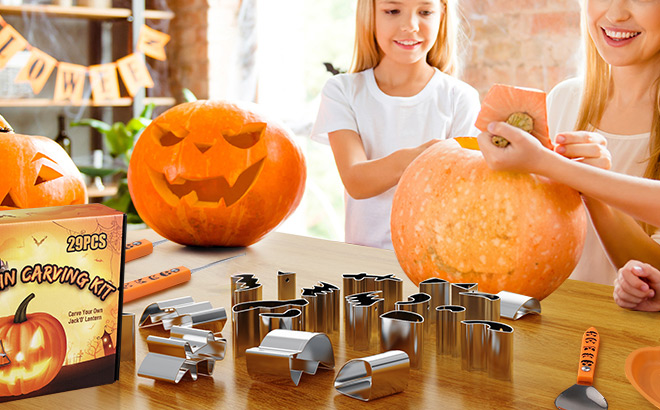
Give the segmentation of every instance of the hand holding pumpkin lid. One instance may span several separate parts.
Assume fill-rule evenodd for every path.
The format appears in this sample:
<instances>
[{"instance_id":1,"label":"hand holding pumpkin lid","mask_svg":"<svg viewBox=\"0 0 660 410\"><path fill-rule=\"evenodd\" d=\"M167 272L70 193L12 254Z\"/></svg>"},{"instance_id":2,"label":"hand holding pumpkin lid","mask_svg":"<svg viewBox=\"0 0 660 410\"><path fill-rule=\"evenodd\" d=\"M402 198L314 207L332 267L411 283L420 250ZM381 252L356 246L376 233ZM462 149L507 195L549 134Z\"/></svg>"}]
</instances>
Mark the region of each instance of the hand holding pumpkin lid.
<instances>
[{"instance_id":1,"label":"hand holding pumpkin lid","mask_svg":"<svg viewBox=\"0 0 660 410\"><path fill-rule=\"evenodd\" d=\"M540 90L499 84L495 84L489 90L482 102L481 110L474 125L483 132L487 132L488 123L500 121L508 123L529 133L538 139L546 148L553 149L552 143L549 136L546 105L546 93ZM508 146L508 141L500 136L493 136L492 143L500 147Z\"/></svg>"}]
</instances>

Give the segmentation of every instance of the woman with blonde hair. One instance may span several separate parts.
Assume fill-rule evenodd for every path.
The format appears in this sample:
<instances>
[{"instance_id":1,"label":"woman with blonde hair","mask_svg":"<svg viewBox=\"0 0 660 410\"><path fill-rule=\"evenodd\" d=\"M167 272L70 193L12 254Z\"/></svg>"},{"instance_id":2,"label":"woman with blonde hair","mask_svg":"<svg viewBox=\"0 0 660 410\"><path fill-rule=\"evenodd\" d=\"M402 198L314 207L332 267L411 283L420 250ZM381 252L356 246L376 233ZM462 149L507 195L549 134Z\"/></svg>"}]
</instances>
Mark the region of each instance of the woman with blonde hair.
<instances>
[{"instance_id":1,"label":"woman with blonde hair","mask_svg":"<svg viewBox=\"0 0 660 410\"><path fill-rule=\"evenodd\" d=\"M564 156L586 163L629 175L660 179L660 0L581 0L582 27L585 50L585 64L583 77L569 80L557 85L548 96L548 112L551 135L556 135L556 151ZM583 195L583 201L590 215L591 221L582 257L570 278L608 284L613 284L618 270L630 260L636 260L660 267L660 232L654 226L637 221L632 217L588 195Z\"/></svg>"},{"instance_id":2,"label":"woman with blonde hair","mask_svg":"<svg viewBox=\"0 0 660 410\"><path fill-rule=\"evenodd\" d=\"M458 55L459 27L456 0L358 0L356 14L356 37L351 72L330 78L325 85L316 122L312 131L312 139L330 144L346 193L346 242L362 245L392 249L389 221L394 190L405 168L428 147L439 140L478 133L473 125L479 110L479 95L472 87L454 77L459 71Z\"/></svg>"}]
</instances>

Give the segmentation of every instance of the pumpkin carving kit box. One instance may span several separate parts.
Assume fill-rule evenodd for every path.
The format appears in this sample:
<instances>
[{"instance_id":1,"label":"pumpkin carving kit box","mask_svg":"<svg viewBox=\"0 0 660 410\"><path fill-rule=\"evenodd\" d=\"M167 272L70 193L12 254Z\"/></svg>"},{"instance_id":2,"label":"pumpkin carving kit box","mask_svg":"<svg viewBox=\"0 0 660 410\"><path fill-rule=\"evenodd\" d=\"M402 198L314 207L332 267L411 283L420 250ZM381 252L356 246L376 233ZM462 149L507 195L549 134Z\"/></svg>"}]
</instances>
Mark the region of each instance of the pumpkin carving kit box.
<instances>
[{"instance_id":1,"label":"pumpkin carving kit box","mask_svg":"<svg viewBox=\"0 0 660 410\"><path fill-rule=\"evenodd\" d=\"M123 275L126 219L124 214L100 204L89 204L0 211L0 402L13 400L110 383L117 380L119 373L123 280Z\"/></svg>"}]
</instances>

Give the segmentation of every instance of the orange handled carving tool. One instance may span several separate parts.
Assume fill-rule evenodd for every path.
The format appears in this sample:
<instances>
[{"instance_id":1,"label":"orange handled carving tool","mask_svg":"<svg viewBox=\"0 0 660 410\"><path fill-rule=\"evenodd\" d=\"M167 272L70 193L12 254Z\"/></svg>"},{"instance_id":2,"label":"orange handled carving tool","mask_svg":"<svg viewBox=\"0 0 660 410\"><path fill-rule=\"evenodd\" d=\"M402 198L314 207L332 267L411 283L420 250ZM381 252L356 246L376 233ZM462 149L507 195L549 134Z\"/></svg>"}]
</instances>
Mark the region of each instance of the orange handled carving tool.
<instances>
[{"instance_id":1,"label":"orange handled carving tool","mask_svg":"<svg viewBox=\"0 0 660 410\"><path fill-rule=\"evenodd\" d=\"M191 269L181 266L164 271L145 277L128 282L124 284L124 294L123 299L124 303L132 301L137 299L186 282L191 279L191 274L210 267L222 262L241 256L246 255L243 253L218 260L197 268Z\"/></svg>"},{"instance_id":2,"label":"orange handled carving tool","mask_svg":"<svg viewBox=\"0 0 660 410\"><path fill-rule=\"evenodd\" d=\"M146 239L140 239L126 244L125 251L125 262L128 262L150 254L153 252L153 248L158 245L168 241L167 239L157 240L159 241L152 242Z\"/></svg>"},{"instance_id":3,"label":"orange handled carving tool","mask_svg":"<svg viewBox=\"0 0 660 410\"><path fill-rule=\"evenodd\" d=\"M583 335L581 346L580 360L578 368L578 372L577 383L564 391L556 398L555 405L558 409L565 410L604 410L608 409L608 403L601 393L593 387L594 377L600 341L600 337L598 332L595 327L590 327Z\"/></svg>"}]
</instances>

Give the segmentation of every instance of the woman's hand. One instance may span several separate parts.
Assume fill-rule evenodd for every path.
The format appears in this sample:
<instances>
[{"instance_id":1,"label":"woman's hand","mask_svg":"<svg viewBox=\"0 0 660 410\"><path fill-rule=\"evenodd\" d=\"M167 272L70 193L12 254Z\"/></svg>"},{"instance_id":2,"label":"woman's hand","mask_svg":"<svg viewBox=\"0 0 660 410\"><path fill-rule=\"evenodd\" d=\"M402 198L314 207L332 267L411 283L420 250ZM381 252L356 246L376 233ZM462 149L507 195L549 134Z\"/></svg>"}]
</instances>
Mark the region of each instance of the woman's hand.
<instances>
[{"instance_id":1,"label":"woman's hand","mask_svg":"<svg viewBox=\"0 0 660 410\"><path fill-rule=\"evenodd\" d=\"M540 161L543 156L547 154L555 155L542 145L539 140L530 134L517 128L503 122L494 122L488 125L488 132L481 133L478 137L479 149L483 154L488 165L491 169L499 171L536 172ZM504 138L510 143L504 147L494 145L492 141L492 136L498 136Z\"/></svg>"},{"instance_id":2,"label":"woman's hand","mask_svg":"<svg viewBox=\"0 0 660 410\"><path fill-rule=\"evenodd\" d=\"M660 311L660 271L649 264L642 263L634 260L629 260L618 272L616 280L615 278L613 296L616 303L621 307L641 311Z\"/></svg>"},{"instance_id":3,"label":"woman's hand","mask_svg":"<svg viewBox=\"0 0 660 410\"><path fill-rule=\"evenodd\" d=\"M566 132L558 134L555 139L556 145L554 151L570 159L607 170L611 168L611 154L607 148L607 140L600 134L592 132L582 131L575 131L571 132Z\"/></svg>"}]
</instances>

